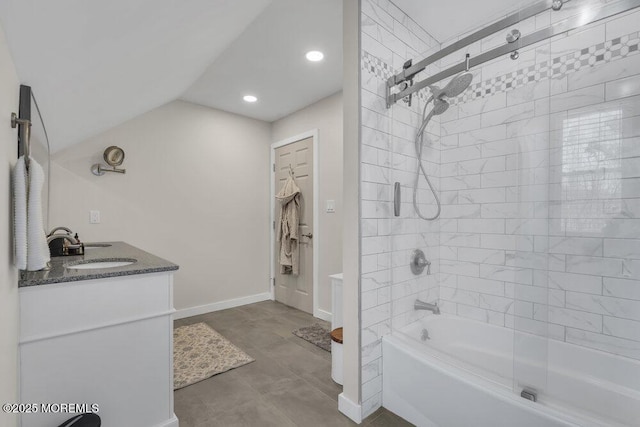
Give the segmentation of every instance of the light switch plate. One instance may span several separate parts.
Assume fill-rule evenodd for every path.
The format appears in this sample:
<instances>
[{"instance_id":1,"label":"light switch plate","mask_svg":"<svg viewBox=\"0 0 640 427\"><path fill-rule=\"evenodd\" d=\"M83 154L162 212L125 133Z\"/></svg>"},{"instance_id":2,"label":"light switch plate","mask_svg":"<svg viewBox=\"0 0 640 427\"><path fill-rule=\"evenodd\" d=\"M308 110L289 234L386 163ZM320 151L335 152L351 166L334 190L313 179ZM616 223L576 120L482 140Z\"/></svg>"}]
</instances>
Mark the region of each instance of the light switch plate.
<instances>
[{"instance_id":1,"label":"light switch plate","mask_svg":"<svg viewBox=\"0 0 640 427\"><path fill-rule=\"evenodd\" d=\"M100 211L96 210L91 210L90 213L90 223L93 224L99 224L101 221L100 215Z\"/></svg>"},{"instance_id":2,"label":"light switch plate","mask_svg":"<svg viewBox=\"0 0 640 427\"><path fill-rule=\"evenodd\" d=\"M335 200L326 200L326 213L335 213Z\"/></svg>"}]
</instances>

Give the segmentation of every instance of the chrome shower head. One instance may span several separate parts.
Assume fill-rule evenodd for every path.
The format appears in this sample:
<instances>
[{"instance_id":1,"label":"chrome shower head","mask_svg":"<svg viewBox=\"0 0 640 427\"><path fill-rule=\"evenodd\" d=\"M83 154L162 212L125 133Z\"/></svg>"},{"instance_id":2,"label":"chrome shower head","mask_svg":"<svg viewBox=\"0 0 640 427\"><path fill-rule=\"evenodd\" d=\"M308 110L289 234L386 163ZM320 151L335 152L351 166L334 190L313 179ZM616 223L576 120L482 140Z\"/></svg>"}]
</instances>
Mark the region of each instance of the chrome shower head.
<instances>
[{"instance_id":1,"label":"chrome shower head","mask_svg":"<svg viewBox=\"0 0 640 427\"><path fill-rule=\"evenodd\" d=\"M449 107L450 106L448 102L442 99L436 99L434 102L434 107L432 111L433 115L440 115L444 113Z\"/></svg>"},{"instance_id":2,"label":"chrome shower head","mask_svg":"<svg viewBox=\"0 0 640 427\"><path fill-rule=\"evenodd\" d=\"M473 78L472 74L468 72L464 72L457 75L442 89L435 85L429 86L431 90L433 99L441 99L445 97L449 98L453 98L458 96L464 92L469 86Z\"/></svg>"},{"instance_id":3,"label":"chrome shower head","mask_svg":"<svg viewBox=\"0 0 640 427\"><path fill-rule=\"evenodd\" d=\"M473 78L472 74L468 72L463 72L452 79L442 91L444 95L450 98L459 96L461 94L468 88Z\"/></svg>"}]
</instances>

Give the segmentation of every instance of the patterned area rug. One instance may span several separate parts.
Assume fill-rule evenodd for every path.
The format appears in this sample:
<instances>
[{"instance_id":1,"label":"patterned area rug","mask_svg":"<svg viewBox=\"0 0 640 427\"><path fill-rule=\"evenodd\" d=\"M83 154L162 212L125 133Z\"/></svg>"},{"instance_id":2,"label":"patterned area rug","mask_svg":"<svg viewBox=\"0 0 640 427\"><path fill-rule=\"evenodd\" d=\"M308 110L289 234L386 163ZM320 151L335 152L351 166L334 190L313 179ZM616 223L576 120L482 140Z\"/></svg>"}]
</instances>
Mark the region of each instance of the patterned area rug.
<instances>
[{"instance_id":1,"label":"patterned area rug","mask_svg":"<svg viewBox=\"0 0 640 427\"><path fill-rule=\"evenodd\" d=\"M330 330L326 328L320 324L317 323L310 326L303 327L292 331L293 334L313 344L326 351L331 352L331 345Z\"/></svg>"},{"instance_id":2,"label":"patterned area rug","mask_svg":"<svg viewBox=\"0 0 640 427\"><path fill-rule=\"evenodd\" d=\"M249 363L255 360L214 330L204 323L196 323L196 324L179 327L174 329L174 390L179 389Z\"/></svg>"}]
</instances>

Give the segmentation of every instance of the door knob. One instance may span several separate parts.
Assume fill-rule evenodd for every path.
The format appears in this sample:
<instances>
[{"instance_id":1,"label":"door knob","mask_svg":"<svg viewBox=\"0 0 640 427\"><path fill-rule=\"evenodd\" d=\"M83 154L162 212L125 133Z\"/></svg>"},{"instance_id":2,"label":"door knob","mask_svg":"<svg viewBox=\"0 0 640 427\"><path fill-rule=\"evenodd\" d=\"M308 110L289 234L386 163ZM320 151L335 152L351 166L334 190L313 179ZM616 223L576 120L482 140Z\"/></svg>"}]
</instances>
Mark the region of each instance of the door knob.
<instances>
[{"instance_id":1,"label":"door knob","mask_svg":"<svg viewBox=\"0 0 640 427\"><path fill-rule=\"evenodd\" d=\"M312 233L307 233L309 234L302 234L303 237L306 237L311 239L313 237Z\"/></svg>"}]
</instances>

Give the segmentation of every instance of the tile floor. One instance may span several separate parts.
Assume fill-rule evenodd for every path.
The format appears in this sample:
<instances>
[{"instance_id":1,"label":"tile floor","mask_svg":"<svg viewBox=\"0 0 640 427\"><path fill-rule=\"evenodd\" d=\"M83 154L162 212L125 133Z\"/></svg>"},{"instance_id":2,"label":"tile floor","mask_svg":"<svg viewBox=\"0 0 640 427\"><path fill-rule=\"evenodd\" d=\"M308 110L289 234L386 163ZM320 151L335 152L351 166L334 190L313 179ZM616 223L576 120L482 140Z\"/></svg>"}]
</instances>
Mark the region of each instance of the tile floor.
<instances>
[{"instance_id":1,"label":"tile floor","mask_svg":"<svg viewBox=\"0 0 640 427\"><path fill-rule=\"evenodd\" d=\"M174 392L174 407L181 427L212 427L216 426L279 427L293 426L316 427L328 426L333 427L356 425L337 410L337 396L343 389L333 382L330 375L331 357L329 353L293 335L291 330L317 322L328 324L315 318L308 314L276 302L266 301L258 303L174 321L175 327L200 322L205 322L253 357L257 361L184 388ZM412 425L385 409L381 409L363 421L362 426L379 427Z\"/></svg>"}]
</instances>

